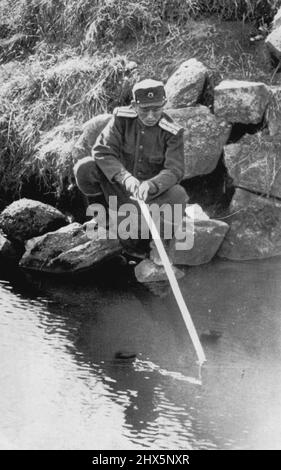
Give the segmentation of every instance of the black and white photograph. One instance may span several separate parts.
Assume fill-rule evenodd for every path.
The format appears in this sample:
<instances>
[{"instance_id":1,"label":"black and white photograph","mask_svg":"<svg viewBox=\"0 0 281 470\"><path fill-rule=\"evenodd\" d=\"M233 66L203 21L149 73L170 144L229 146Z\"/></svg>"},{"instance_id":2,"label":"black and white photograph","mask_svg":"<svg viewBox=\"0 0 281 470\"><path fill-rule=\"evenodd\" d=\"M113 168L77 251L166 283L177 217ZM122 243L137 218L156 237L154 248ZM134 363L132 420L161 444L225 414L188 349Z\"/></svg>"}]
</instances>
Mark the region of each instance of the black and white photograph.
<instances>
[{"instance_id":1,"label":"black and white photograph","mask_svg":"<svg viewBox=\"0 0 281 470\"><path fill-rule=\"evenodd\" d=\"M281 450L281 0L0 0L0 451L91 451L88 464L127 467L131 464L193 464L196 458L193 451L236 451Z\"/></svg>"}]
</instances>

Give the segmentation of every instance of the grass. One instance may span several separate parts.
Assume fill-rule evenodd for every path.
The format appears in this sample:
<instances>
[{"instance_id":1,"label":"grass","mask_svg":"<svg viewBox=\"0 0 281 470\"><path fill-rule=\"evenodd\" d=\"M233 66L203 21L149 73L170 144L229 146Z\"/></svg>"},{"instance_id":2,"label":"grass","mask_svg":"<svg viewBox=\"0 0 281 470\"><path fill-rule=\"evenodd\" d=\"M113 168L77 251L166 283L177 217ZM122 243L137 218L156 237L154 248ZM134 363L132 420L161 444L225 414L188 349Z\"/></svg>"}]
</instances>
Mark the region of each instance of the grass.
<instances>
[{"instance_id":1,"label":"grass","mask_svg":"<svg viewBox=\"0 0 281 470\"><path fill-rule=\"evenodd\" d=\"M71 183L73 163L72 156L72 147L80 134L81 126L76 123L72 118L65 121L61 124L42 134L40 140L34 148L34 155L30 155L26 162L26 167L29 167L29 173L39 175L42 186L46 188L51 188L58 199L65 187Z\"/></svg>"},{"instance_id":2,"label":"grass","mask_svg":"<svg viewBox=\"0 0 281 470\"><path fill-rule=\"evenodd\" d=\"M55 175L59 175L56 160L59 154L65 159L65 154L62 149L72 134L66 131L69 127L69 122L73 123L73 128L88 120L94 115L112 110L116 106L129 103L131 97L130 93L133 81L133 74L127 68L128 62L125 56L107 57L79 57L74 55L66 59L56 58L55 63L34 61L19 65L16 61L0 68L0 78L4 84L0 90L0 168L1 192L20 195L22 189L23 181L27 181L38 169L37 160L38 154L41 167L37 177L49 184L49 178L44 176L44 167L46 175L51 172ZM54 191L62 190L62 179L58 178L56 187ZM35 157L35 165L29 164ZM71 144L66 144L69 149ZM69 150L65 153L69 156Z\"/></svg>"},{"instance_id":3,"label":"grass","mask_svg":"<svg viewBox=\"0 0 281 470\"><path fill-rule=\"evenodd\" d=\"M193 57L203 62L208 68L213 79L215 85L223 79L228 78L259 80L269 83L273 73L263 41L253 44L249 38L256 33L256 28L254 24L235 21L223 22L213 17L206 20L188 20L184 27L173 27L168 38L156 45L149 43L136 47L132 52L129 46L123 48L123 52L127 54L129 59L135 60L141 65L140 72L141 79L149 76L162 79L165 83L169 76L176 70L180 63ZM279 77L277 76L274 83L278 83Z\"/></svg>"},{"instance_id":4,"label":"grass","mask_svg":"<svg viewBox=\"0 0 281 470\"><path fill-rule=\"evenodd\" d=\"M119 43L134 39L140 42L149 40L157 43L160 39L169 35L171 25L183 26L187 20L200 18L214 15L222 20L233 20L254 21L258 23L269 23L277 9L281 4L281 0L135 0L0 0L0 25L2 44L0 40L0 60L5 61L10 60L14 57L20 58L20 45L23 50L30 50L43 41L50 43L65 43L78 48L79 52L97 53L97 49L104 46L108 49ZM9 38L9 43L3 43L3 38Z\"/></svg>"}]
</instances>

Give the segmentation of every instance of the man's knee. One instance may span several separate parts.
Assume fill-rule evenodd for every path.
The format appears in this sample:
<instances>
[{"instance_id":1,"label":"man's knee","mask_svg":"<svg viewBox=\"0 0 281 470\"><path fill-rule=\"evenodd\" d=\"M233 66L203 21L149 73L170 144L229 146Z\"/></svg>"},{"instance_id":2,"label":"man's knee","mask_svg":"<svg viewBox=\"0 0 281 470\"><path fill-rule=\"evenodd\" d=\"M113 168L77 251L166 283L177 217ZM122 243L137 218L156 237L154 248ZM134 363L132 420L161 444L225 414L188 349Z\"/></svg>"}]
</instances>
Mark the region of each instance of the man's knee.
<instances>
[{"instance_id":1,"label":"man's knee","mask_svg":"<svg viewBox=\"0 0 281 470\"><path fill-rule=\"evenodd\" d=\"M164 198L166 203L175 204L185 204L188 202L189 198L185 190L181 185L177 184L170 188L164 193L163 194L163 200Z\"/></svg>"},{"instance_id":2,"label":"man's knee","mask_svg":"<svg viewBox=\"0 0 281 470\"><path fill-rule=\"evenodd\" d=\"M76 163L73 170L77 185L80 190L86 195L90 195L95 194L97 186L100 180L100 171L97 166L93 158L91 157L85 157Z\"/></svg>"}]
</instances>

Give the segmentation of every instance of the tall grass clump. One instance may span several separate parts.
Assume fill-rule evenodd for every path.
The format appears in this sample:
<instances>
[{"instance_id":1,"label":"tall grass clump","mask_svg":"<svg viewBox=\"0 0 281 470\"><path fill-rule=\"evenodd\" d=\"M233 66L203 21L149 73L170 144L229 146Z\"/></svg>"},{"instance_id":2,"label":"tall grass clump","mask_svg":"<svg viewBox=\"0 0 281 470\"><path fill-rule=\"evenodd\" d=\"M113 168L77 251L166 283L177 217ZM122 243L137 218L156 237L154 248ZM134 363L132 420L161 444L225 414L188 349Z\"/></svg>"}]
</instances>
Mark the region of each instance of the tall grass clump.
<instances>
[{"instance_id":1,"label":"tall grass clump","mask_svg":"<svg viewBox=\"0 0 281 470\"><path fill-rule=\"evenodd\" d=\"M75 47L83 40L89 19L95 16L97 8L98 0L0 0L0 61L4 62L13 58L20 58L18 43L20 38L22 49L22 53L33 51L35 45L41 42L54 43L61 46L67 43Z\"/></svg>"},{"instance_id":2,"label":"tall grass clump","mask_svg":"<svg viewBox=\"0 0 281 470\"><path fill-rule=\"evenodd\" d=\"M150 41L158 42L170 33L171 26L175 25L182 26L189 20L215 15L223 20L236 20L253 21L258 24L270 22L277 10L281 5L281 0L152 0L106 0L98 2L94 17L88 25L85 40L87 49L92 46L106 44L112 47L117 42L122 42L135 39L139 42Z\"/></svg>"},{"instance_id":3,"label":"tall grass clump","mask_svg":"<svg viewBox=\"0 0 281 470\"><path fill-rule=\"evenodd\" d=\"M111 46L118 43L134 39L142 41L149 39L156 41L163 31L163 23L155 5L158 2L150 2L150 0L142 0L138 1L134 0L129 1L117 0L106 0L99 2L95 15L88 27L85 39L87 49L92 46L104 44Z\"/></svg>"},{"instance_id":4,"label":"tall grass clump","mask_svg":"<svg viewBox=\"0 0 281 470\"><path fill-rule=\"evenodd\" d=\"M30 51L35 45L44 42L61 45L66 43L82 51L96 52L98 48L105 47L109 48L118 44L134 40L140 43L147 41L158 42L170 34L170 28L174 25L182 25L190 19L202 18L206 16L215 15L225 20L239 20L270 23L277 9L281 4L281 0L0 0L0 60L7 61L14 57L20 58L20 53L26 49ZM7 39L9 43L3 43L3 39Z\"/></svg>"},{"instance_id":5,"label":"tall grass clump","mask_svg":"<svg viewBox=\"0 0 281 470\"><path fill-rule=\"evenodd\" d=\"M272 21L273 17L277 10L281 5L281 0L197 0L196 3L202 15L216 15L225 20L238 20L253 21L257 23L269 22Z\"/></svg>"},{"instance_id":6,"label":"tall grass clump","mask_svg":"<svg viewBox=\"0 0 281 470\"><path fill-rule=\"evenodd\" d=\"M131 98L131 89L134 82L134 72L129 67L125 56L108 57L104 58L99 57L91 58L73 56L67 60L50 65L37 62L21 67L15 62L13 66L0 68L0 78L3 82L0 92L0 171L1 191L14 195L21 195L22 185L34 174L38 174L38 180L46 182L55 181L58 176L55 155L62 154L69 157L70 151L60 152L68 140L77 137L77 126L81 129L82 124L95 115L104 112L111 112L115 106L128 104ZM53 190L59 193L62 180L57 178L58 187L53 188L49 184L49 190ZM71 162L67 163L67 172L71 167Z\"/></svg>"}]
</instances>

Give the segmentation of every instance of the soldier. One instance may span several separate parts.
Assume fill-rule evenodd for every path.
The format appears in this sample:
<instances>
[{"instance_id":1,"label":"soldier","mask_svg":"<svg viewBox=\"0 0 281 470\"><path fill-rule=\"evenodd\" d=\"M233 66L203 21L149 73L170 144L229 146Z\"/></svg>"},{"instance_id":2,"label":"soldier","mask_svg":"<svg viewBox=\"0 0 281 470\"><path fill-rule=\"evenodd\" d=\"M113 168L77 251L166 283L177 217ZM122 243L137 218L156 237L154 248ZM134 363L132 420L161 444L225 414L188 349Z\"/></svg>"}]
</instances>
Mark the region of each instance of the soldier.
<instances>
[{"instance_id":1,"label":"soldier","mask_svg":"<svg viewBox=\"0 0 281 470\"><path fill-rule=\"evenodd\" d=\"M93 148L91 157L86 157L78 161L74 168L74 172L77 184L81 191L88 196L92 196L102 191L108 203L109 196L117 195L119 205L133 201L129 198L134 195L147 202L161 205L166 204L181 204L184 211L188 197L183 187L179 185L184 175L183 129L176 124L164 111L166 100L165 90L162 82L148 79L136 84L133 89L133 99L130 106L116 108L111 119L99 136Z\"/></svg>"}]
</instances>

